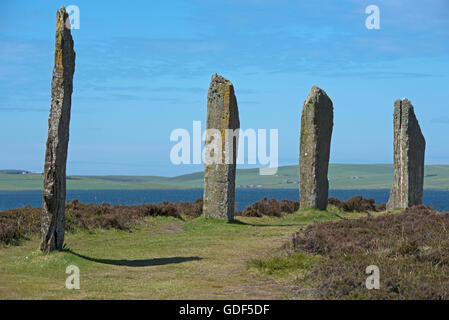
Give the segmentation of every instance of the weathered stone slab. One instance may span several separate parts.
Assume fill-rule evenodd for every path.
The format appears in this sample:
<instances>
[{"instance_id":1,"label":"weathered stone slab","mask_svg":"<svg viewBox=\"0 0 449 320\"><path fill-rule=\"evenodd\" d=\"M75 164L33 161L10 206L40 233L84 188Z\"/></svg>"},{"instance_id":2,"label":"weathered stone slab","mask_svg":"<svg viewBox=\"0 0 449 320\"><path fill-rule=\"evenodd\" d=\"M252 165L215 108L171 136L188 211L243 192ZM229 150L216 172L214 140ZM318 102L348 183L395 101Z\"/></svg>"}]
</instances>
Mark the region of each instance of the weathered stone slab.
<instances>
[{"instance_id":1,"label":"weathered stone slab","mask_svg":"<svg viewBox=\"0 0 449 320\"><path fill-rule=\"evenodd\" d=\"M230 221L234 219L235 183L236 165L238 133L235 137L229 132L240 128L238 108L233 86L231 82L219 75L214 74L211 80L207 100L207 123L205 147L204 195L203 200L203 212L206 217L212 217L222 219L227 219Z\"/></svg>"},{"instance_id":2,"label":"weathered stone slab","mask_svg":"<svg viewBox=\"0 0 449 320\"><path fill-rule=\"evenodd\" d=\"M426 142L421 130L417 119L415 115L413 106L410 101L404 98L403 100L396 100L394 104L394 180L392 188L390 192L390 198L387 204L387 209L405 208L422 203L424 176L424 163Z\"/></svg>"},{"instance_id":3,"label":"weathered stone slab","mask_svg":"<svg viewBox=\"0 0 449 320\"><path fill-rule=\"evenodd\" d=\"M52 251L56 249L61 250L64 242L65 214L66 184L66 167L69 133L69 127L71 108L72 83L75 65L75 53L73 49L73 41L70 30L70 24L68 14L63 6L57 13L57 17L55 43L55 58L51 86L51 102L50 113L48 123L48 136L46 146L45 160L43 182L43 204L41 226L42 239L41 250L45 252Z\"/></svg>"},{"instance_id":4,"label":"weathered stone slab","mask_svg":"<svg viewBox=\"0 0 449 320\"><path fill-rule=\"evenodd\" d=\"M327 206L329 184L328 181L328 171L331 139L333 127L333 103L323 89L313 86L303 106L301 118L300 148L299 163L300 195L300 208L317 208L321 210L325 210Z\"/></svg>"}]
</instances>

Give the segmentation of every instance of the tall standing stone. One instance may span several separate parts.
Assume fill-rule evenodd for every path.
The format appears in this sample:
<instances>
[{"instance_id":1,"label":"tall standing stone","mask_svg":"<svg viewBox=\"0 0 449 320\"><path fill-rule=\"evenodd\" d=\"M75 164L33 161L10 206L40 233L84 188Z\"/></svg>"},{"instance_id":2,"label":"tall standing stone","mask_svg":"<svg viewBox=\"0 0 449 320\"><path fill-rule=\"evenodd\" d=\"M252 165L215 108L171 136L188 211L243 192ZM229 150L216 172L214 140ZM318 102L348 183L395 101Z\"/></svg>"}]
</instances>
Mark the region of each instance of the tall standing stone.
<instances>
[{"instance_id":1,"label":"tall standing stone","mask_svg":"<svg viewBox=\"0 0 449 320\"><path fill-rule=\"evenodd\" d=\"M211 80L207 100L207 125L205 147L204 195L203 200L203 212L206 217L212 217L220 219L228 219L228 221L234 220L235 182L238 133L240 126L238 108L233 86L231 82L219 75L214 74ZM236 136L229 134L233 130L237 134ZM218 158L218 162L213 160Z\"/></svg>"},{"instance_id":2,"label":"tall standing stone","mask_svg":"<svg viewBox=\"0 0 449 320\"><path fill-rule=\"evenodd\" d=\"M415 115L413 106L409 100L405 99L401 100L396 100L394 104L394 180L392 188L390 192L390 198L387 204L387 209L405 208L422 203L424 176L425 139L422 133L417 119Z\"/></svg>"},{"instance_id":3,"label":"tall standing stone","mask_svg":"<svg viewBox=\"0 0 449 320\"><path fill-rule=\"evenodd\" d=\"M56 249L61 250L64 242L65 216L66 182L66 166L69 135L69 127L71 107L72 82L75 65L75 53L73 49L73 41L70 30L70 24L68 14L63 6L57 13L57 17L55 43L55 58L51 86L51 102L50 113L48 123L48 135L46 146L45 160L43 182L43 204L41 226L42 239L41 250L45 252L52 251Z\"/></svg>"},{"instance_id":4,"label":"tall standing stone","mask_svg":"<svg viewBox=\"0 0 449 320\"><path fill-rule=\"evenodd\" d=\"M299 163L300 195L300 208L317 208L321 210L325 210L327 206L329 184L328 181L328 171L331 139L333 127L333 103L323 89L313 86L303 106L301 118L300 148Z\"/></svg>"}]
</instances>

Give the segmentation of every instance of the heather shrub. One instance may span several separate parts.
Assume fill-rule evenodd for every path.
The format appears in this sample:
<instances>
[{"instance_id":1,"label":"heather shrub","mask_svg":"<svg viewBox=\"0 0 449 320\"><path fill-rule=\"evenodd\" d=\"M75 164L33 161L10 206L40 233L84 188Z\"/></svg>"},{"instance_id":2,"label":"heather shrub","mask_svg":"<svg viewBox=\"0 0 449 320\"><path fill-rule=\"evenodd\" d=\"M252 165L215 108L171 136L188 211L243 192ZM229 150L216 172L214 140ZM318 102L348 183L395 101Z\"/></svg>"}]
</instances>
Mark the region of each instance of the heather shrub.
<instances>
[{"instance_id":1,"label":"heather shrub","mask_svg":"<svg viewBox=\"0 0 449 320\"><path fill-rule=\"evenodd\" d=\"M281 212L287 213L290 214L296 212L298 209L299 211L300 203L299 201L295 201L287 200L283 199L285 200L281 200L280 204L280 208Z\"/></svg>"},{"instance_id":2,"label":"heather shrub","mask_svg":"<svg viewBox=\"0 0 449 320\"><path fill-rule=\"evenodd\" d=\"M28 206L18 209L13 209L0 212L0 242L7 244L14 244L18 242L21 238L26 239L29 235L37 233L40 231L40 226L41 210L37 208L32 208Z\"/></svg>"},{"instance_id":3,"label":"heather shrub","mask_svg":"<svg viewBox=\"0 0 449 320\"><path fill-rule=\"evenodd\" d=\"M178 208L181 213L182 214L192 218L194 218L198 217L202 215L203 201L202 197L198 199L194 201L196 202L182 202L178 204Z\"/></svg>"},{"instance_id":4,"label":"heather shrub","mask_svg":"<svg viewBox=\"0 0 449 320\"><path fill-rule=\"evenodd\" d=\"M328 203L329 205L333 205L339 208L340 209L342 209L344 204L344 201L339 200L341 199L331 197L329 198L328 199Z\"/></svg>"},{"instance_id":5,"label":"heather shrub","mask_svg":"<svg viewBox=\"0 0 449 320\"><path fill-rule=\"evenodd\" d=\"M242 211L237 213L238 215L250 217L256 217L269 216L280 217L284 214L289 214L295 212L299 209L299 202L297 201L283 200L280 202L276 199L273 198L269 200L265 197L262 200L258 201L251 205L247 207Z\"/></svg>"},{"instance_id":6,"label":"heather shrub","mask_svg":"<svg viewBox=\"0 0 449 320\"><path fill-rule=\"evenodd\" d=\"M364 212L375 211L375 200L371 198L372 199L367 199L361 196L355 196L346 201L344 206L343 211L350 212Z\"/></svg>"},{"instance_id":7,"label":"heather shrub","mask_svg":"<svg viewBox=\"0 0 449 320\"><path fill-rule=\"evenodd\" d=\"M105 229L113 228L121 230L129 230L140 220L145 216L145 209L139 207L144 207L147 205L139 206L122 206L106 204L85 204L75 200L66 204L66 230L69 231L82 230Z\"/></svg>"},{"instance_id":8,"label":"heather shrub","mask_svg":"<svg viewBox=\"0 0 449 320\"><path fill-rule=\"evenodd\" d=\"M12 243L14 241L19 239L20 235L18 228L15 228L13 224L6 222L8 221L1 220L0 223L0 242L2 242L8 244Z\"/></svg>"},{"instance_id":9,"label":"heather shrub","mask_svg":"<svg viewBox=\"0 0 449 320\"><path fill-rule=\"evenodd\" d=\"M375 205L375 200L371 198L369 199L363 197L359 195L353 197L349 199L345 202L341 200L336 198L332 198L332 197L328 199L328 204L333 205L340 209L341 211L348 212L380 212L386 210L386 204Z\"/></svg>"},{"instance_id":10,"label":"heather shrub","mask_svg":"<svg viewBox=\"0 0 449 320\"><path fill-rule=\"evenodd\" d=\"M324 257L308 274L309 280L319 284L317 289L320 298L329 299L449 299L449 213L439 213L432 208L421 205L407 209L398 214L392 214L376 217L367 217L320 223L308 226L305 230L297 233L292 238L292 246L295 251ZM366 277L365 268L370 265L379 266L381 276L380 290L367 290L365 286Z\"/></svg>"}]
</instances>

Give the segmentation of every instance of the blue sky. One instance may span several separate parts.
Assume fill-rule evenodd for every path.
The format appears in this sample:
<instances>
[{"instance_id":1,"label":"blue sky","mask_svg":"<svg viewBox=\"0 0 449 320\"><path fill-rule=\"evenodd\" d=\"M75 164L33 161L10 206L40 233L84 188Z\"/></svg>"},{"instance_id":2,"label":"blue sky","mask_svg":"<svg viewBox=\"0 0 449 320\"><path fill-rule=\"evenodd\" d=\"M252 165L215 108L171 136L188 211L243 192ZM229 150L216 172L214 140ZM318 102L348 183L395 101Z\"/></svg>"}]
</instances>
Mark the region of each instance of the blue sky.
<instances>
[{"instance_id":1,"label":"blue sky","mask_svg":"<svg viewBox=\"0 0 449 320\"><path fill-rule=\"evenodd\" d=\"M303 102L314 84L326 90L334 104L334 130L331 151L331 163L391 163L393 156L393 104L395 99L406 97L412 101L427 142L426 159L427 164L449 164L449 0L417 1L377 0L315 1L252 0L220 1L15 1L1 0L0 5L0 167L42 171L50 100L50 87L53 58L56 10L63 5L77 5L80 10L80 30L72 30L77 55L76 59L68 165L68 174L88 174L173 175L202 170L202 165L172 165L169 158L170 150L175 143L169 140L171 131L177 128L191 129L193 120L201 120L205 126L207 91L211 75L216 72L233 81L238 102L242 128L279 128L279 161L281 165L297 163L300 114ZM367 30L365 8L371 3L380 7L380 30Z\"/></svg>"}]
</instances>

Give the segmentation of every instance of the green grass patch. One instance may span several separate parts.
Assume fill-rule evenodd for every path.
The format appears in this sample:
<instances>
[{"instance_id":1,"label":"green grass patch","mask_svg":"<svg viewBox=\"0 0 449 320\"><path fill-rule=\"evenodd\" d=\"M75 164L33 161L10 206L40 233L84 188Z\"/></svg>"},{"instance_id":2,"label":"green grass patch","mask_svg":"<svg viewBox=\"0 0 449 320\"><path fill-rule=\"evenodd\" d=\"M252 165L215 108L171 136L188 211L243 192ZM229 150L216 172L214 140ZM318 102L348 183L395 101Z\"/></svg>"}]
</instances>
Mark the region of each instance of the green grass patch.
<instances>
[{"instance_id":1,"label":"green grass patch","mask_svg":"<svg viewBox=\"0 0 449 320\"><path fill-rule=\"evenodd\" d=\"M316 264L319 258L316 256L310 256L303 253L297 253L289 255L280 256L264 259L252 259L248 261L247 266L249 270L254 269L258 270L265 273L269 275L276 275L280 276L293 273L300 273L309 271L312 266Z\"/></svg>"}]
</instances>

